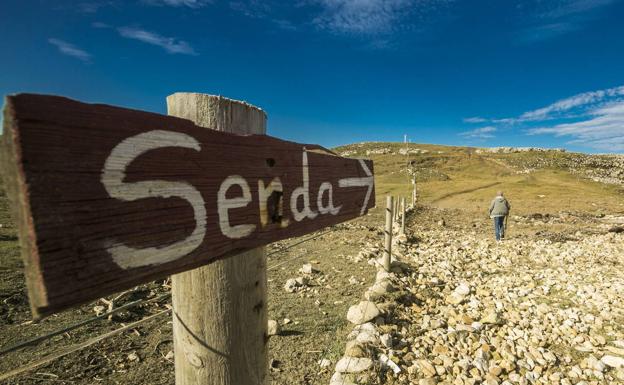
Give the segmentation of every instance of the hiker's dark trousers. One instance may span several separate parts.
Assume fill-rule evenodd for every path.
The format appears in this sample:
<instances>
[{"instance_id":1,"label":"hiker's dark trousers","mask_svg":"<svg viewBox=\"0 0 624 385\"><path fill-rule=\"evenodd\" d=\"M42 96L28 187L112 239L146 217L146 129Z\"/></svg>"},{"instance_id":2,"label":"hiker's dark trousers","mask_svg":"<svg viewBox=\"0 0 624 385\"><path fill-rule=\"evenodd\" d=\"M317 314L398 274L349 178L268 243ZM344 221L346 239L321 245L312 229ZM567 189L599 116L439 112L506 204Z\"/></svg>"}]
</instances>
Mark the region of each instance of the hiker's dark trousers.
<instances>
[{"instance_id":1,"label":"hiker's dark trousers","mask_svg":"<svg viewBox=\"0 0 624 385\"><path fill-rule=\"evenodd\" d=\"M493 218L494 219L495 235L497 241L499 241L504 234L504 221L505 217L503 216L498 216Z\"/></svg>"}]
</instances>

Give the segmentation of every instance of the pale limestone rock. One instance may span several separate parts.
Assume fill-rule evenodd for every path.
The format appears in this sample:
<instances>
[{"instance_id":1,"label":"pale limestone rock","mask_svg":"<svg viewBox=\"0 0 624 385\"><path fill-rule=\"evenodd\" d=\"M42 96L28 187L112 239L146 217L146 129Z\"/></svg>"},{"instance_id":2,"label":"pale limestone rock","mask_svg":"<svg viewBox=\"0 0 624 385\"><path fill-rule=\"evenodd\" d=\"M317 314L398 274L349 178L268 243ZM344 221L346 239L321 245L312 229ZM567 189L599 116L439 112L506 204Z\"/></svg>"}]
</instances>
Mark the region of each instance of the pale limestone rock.
<instances>
[{"instance_id":1,"label":"pale limestone rock","mask_svg":"<svg viewBox=\"0 0 624 385\"><path fill-rule=\"evenodd\" d=\"M336 372L343 373L359 373L367 370L373 368L373 361L369 358L347 357L342 357L336 365Z\"/></svg>"},{"instance_id":2,"label":"pale limestone rock","mask_svg":"<svg viewBox=\"0 0 624 385\"><path fill-rule=\"evenodd\" d=\"M369 301L362 301L357 305L351 306L348 311L347 316L347 320L354 324L358 325L366 323L374 319L380 315L380 311L374 303Z\"/></svg>"},{"instance_id":3,"label":"pale limestone rock","mask_svg":"<svg viewBox=\"0 0 624 385\"><path fill-rule=\"evenodd\" d=\"M268 336L272 336L279 335L280 331L280 327L277 321L273 320L268 320L268 324L267 333Z\"/></svg>"},{"instance_id":4,"label":"pale limestone rock","mask_svg":"<svg viewBox=\"0 0 624 385\"><path fill-rule=\"evenodd\" d=\"M624 368L624 358L622 357L615 356L611 355L606 355L601 358L602 362L606 365L613 368Z\"/></svg>"}]
</instances>

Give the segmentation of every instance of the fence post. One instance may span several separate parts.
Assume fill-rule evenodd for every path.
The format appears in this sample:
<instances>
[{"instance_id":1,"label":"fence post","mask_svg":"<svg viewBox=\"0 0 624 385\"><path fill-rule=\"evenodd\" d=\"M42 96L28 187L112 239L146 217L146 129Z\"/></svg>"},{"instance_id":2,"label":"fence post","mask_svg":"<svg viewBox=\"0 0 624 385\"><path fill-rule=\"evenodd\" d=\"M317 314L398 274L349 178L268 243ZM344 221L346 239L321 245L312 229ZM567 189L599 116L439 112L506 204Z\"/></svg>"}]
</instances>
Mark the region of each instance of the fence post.
<instances>
[{"instance_id":1,"label":"fence post","mask_svg":"<svg viewBox=\"0 0 624 385\"><path fill-rule=\"evenodd\" d=\"M412 183L413 184L412 199L412 207L416 207L417 192L416 191L416 177L414 176Z\"/></svg>"},{"instance_id":2,"label":"fence post","mask_svg":"<svg viewBox=\"0 0 624 385\"><path fill-rule=\"evenodd\" d=\"M406 201L405 197L401 197L401 214L402 212L401 219L401 234L405 234L405 225L406 205Z\"/></svg>"},{"instance_id":3,"label":"fence post","mask_svg":"<svg viewBox=\"0 0 624 385\"><path fill-rule=\"evenodd\" d=\"M398 221L398 214L399 210L398 209L399 201L399 197L397 196L395 200L394 198L393 215L393 220L394 222Z\"/></svg>"},{"instance_id":4,"label":"fence post","mask_svg":"<svg viewBox=\"0 0 624 385\"><path fill-rule=\"evenodd\" d=\"M385 234L385 241L383 257L383 267L386 271L390 271L391 254L392 240L392 234L394 207L394 198L391 196L387 196L386 209Z\"/></svg>"},{"instance_id":5,"label":"fence post","mask_svg":"<svg viewBox=\"0 0 624 385\"><path fill-rule=\"evenodd\" d=\"M199 268L172 276L173 322L176 385L266 385L268 360L266 339L267 316L266 254L263 246L250 251L217 261ZM260 109L246 103L217 96L194 93L176 93L167 97L168 114L192 120L196 125L217 130L240 134L266 134L266 114Z\"/></svg>"}]
</instances>

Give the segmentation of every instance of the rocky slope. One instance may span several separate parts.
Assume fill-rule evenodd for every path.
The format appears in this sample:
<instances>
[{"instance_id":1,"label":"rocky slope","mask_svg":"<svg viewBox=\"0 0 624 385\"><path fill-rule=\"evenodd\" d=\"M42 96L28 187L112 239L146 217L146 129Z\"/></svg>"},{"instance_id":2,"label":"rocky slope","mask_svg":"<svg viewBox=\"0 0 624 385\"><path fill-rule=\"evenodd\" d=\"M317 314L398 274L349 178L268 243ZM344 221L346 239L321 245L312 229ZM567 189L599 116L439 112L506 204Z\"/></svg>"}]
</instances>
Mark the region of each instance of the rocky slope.
<instances>
[{"instance_id":1,"label":"rocky slope","mask_svg":"<svg viewBox=\"0 0 624 385\"><path fill-rule=\"evenodd\" d=\"M624 384L624 282L621 273L624 269L624 235L608 225L590 225L601 231L578 232L577 239L557 242L542 238L519 235L496 244L486 233L466 229L441 227L421 216L395 254L409 266L392 273L391 282L397 291L386 294L377 304L383 313L354 328L353 342L347 345L347 351L376 362L376 368L348 373L339 367L332 383L443 384L505 384ZM371 341L358 337L362 332L376 337ZM440 213L431 211L429 218L439 217ZM398 366L388 365L388 359ZM624 219L610 218L611 222Z\"/></svg>"}]
</instances>

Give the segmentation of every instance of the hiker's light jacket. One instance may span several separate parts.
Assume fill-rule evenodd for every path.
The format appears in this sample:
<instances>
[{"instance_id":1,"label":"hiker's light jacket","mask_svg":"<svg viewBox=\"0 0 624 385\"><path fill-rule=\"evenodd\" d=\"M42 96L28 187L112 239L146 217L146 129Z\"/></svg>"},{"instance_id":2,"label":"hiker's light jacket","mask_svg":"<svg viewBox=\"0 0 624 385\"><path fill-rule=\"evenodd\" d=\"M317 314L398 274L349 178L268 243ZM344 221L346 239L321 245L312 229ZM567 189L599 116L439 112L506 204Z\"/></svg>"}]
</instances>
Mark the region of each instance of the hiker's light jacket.
<instances>
[{"instance_id":1,"label":"hiker's light jacket","mask_svg":"<svg viewBox=\"0 0 624 385\"><path fill-rule=\"evenodd\" d=\"M511 207L507 200L502 196L496 196L492 201L490 205L489 211L490 217L496 217L507 216Z\"/></svg>"}]
</instances>

